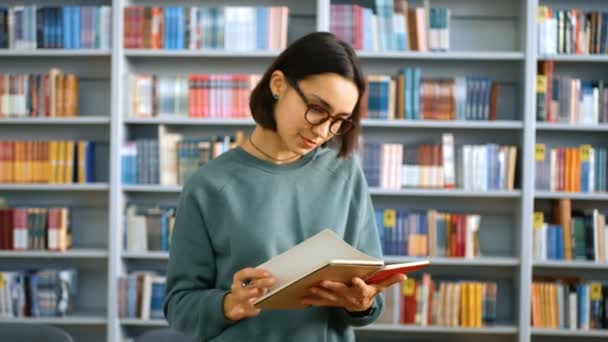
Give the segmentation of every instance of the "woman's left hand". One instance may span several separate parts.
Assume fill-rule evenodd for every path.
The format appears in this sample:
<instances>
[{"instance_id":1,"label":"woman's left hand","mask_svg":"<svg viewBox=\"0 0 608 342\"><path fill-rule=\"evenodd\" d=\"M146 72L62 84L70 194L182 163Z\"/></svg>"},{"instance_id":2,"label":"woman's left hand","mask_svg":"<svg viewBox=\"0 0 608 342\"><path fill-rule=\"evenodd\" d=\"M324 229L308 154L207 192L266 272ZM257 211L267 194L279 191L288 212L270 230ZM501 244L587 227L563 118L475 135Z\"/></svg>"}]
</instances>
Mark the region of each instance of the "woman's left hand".
<instances>
[{"instance_id":1,"label":"woman's left hand","mask_svg":"<svg viewBox=\"0 0 608 342\"><path fill-rule=\"evenodd\" d=\"M301 303L306 305L319 306L341 307L350 312L357 312L364 311L370 308L373 304L375 296L388 287L407 278L404 274L398 274L378 284L366 284L360 277L354 277L350 286L343 283L326 280L322 281L318 286L311 287L309 290L310 295L301 299Z\"/></svg>"}]
</instances>

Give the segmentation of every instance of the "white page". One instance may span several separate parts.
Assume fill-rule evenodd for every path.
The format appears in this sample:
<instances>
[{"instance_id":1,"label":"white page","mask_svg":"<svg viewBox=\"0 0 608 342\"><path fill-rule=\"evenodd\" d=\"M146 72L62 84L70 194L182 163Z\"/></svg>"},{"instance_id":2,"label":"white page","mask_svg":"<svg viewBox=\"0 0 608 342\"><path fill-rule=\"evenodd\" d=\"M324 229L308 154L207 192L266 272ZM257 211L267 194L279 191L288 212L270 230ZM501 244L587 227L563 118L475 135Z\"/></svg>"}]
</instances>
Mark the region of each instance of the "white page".
<instances>
[{"instance_id":1,"label":"white page","mask_svg":"<svg viewBox=\"0 0 608 342\"><path fill-rule=\"evenodd\" d=\"M258 266L270 272L277 280L276 284L271 288L265 296L260 299L267 297L275 291L284 287L292 282L334 260L380 261L381 265L383 261L370 256L356 249L344 241L339 237L330 229L326 229L286 251L272 258L268 261Z\"/></svg>"}]
</instances>

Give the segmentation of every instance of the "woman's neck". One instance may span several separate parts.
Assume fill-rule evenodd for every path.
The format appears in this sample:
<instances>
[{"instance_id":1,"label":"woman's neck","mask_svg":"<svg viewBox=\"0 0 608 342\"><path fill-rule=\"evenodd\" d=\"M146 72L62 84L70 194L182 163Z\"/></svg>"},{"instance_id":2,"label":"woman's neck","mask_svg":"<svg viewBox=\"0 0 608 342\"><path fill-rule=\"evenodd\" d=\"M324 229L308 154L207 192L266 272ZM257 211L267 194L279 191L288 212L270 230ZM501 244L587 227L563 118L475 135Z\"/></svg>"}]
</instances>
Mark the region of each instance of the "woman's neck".
<instances>
[{"instance_id":1,"label":"woman's neck","mask_svg":"<svg viewBox=\"0 0 608 342\"><path fill-rule=\"evenodd\" d=\"M291 151L286 147L281 138L277 133L271 130L265 129L258 125L256 127L249 138L245 142L242 147L248 152L256 157L270 162L276 164L285 164L293 162L301 158L302 156Z\"/></svg>"}]
</instances>

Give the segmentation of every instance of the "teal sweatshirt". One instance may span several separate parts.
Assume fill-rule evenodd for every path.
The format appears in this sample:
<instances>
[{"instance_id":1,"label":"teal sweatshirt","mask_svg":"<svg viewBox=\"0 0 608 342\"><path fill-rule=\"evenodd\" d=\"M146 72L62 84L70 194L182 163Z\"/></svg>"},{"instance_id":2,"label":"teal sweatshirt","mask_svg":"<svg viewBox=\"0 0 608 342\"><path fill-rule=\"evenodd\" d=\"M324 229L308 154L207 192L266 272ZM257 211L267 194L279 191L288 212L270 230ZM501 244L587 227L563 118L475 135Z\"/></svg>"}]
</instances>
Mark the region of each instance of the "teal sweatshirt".
<instances>
[{"instance_id":1,"label":"teal sweatshirt","mask_svg":"<svg viewBox=\"0 0 608 342\"><path fill-rule=\"evenodd\" d=\"M164 313L172 328L185 334L198 336L204 341L354 341L353 326L362 326L372 323L383 311L384 298L382 294L376 296L372 312L362 318L352 315L342 308L312 307L300 310L263 310L258 316L234 322L225 318L223 311L223 298L229 292L235 272L247 267L254 267L285 251L326 228L331 228L347 242L369 255L380 258L381 251L372 205L364 175L354 158L338 159L335 150L324 148L315 149L296 162L283 165L276 165L257 158L240 148L236 148L209 162L190 178L180 196L175 224L171 239Z\"/></svg>"}]
</instances>

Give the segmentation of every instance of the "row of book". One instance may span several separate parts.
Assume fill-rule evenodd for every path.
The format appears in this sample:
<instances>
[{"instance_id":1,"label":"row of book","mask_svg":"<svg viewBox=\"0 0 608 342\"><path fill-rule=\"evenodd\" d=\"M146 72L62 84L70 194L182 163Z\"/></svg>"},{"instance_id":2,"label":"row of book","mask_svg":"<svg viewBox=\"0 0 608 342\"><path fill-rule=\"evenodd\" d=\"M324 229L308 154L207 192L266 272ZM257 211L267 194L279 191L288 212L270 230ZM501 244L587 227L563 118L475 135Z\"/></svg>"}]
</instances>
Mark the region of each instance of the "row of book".
<instances>
[{"instance_id":1,"label":"row of book","mask_svg":"<svg viewBox=\"0 0 608 342\"><path fill-rule=\"evenodd\" d=\"M130 252L165 251L169 251L169 244L175 221L175 216L176 208L173 207L163 208L156 206L152 207L146 206L139 206L131 204L127 208L125 212L123 235L123 247L125 251Z\"/></svg>"},{"instance_id":2,"label":"row of book","mask_svg":"<svg viewBox=\"0 0 608 342\"><path fill-rule=\"evenodd\" d=\"M367 75L368 86L368 109L366 117L378 119L443 120L496 120L498 108L499 90L499 84L487 78L472 76L458 76L453 78L431 79L422 79L420 67L400 69L397 75Z\"/></svg>"},{"instance_id":3,"label":"row of book","mask_svg":"<svg viewBox=\"0 0 608 342\"><path fill-rule=\"evenodd\" d=\"M21 49L111 49L111 32L112 10L110 6L42 6L31 5L27 6L0 7L0 48Z\"/></svg>"},{"instance_id":4,"label":"row of book","mask_svg":"<svg viewBox=\"0 0 608 342\"><path fill-rule=\"evenodd\" d=\"M476 77L457 77L453 79L422 79L420 67L401 69L398 75L370 75L366 77L368 83L367 100L367 109L363 115L364 118L381 119L438 120L496 120L499 94L499 84L486 78ZM132 100L130 117L147 117L163 115L173 115L193 117L232 118L241 118L250 117L249 98L251 92L262 76L257 74L193 74L184 76L131 75Z\"/></svg>"},{"instance_id":5,"label":"row of book","mask_svg":"<svg viewBox=\"0 0 608 342\"><path fill-rule=\"evenodd\" d=\"M540 61L538 65L538 72L536 86L537 107L536 114L538 121L571 123L572 124L589 124L608 123L608 88L603 80L583 80L566 75L560 76L554 76L554 61Z\"/></svg>"},{"instance_id":6,"label":"row of book","mask_svg":"<svg viewBox=\"0 0 608 342\"><path fill-rule=\"evenodd\" d=\"M251 117L249 102L250 93L260 80L261 75L253 74L191 74L187 76L168 77L153 75L133 75L131 79L132 99L131 117L174 116L185 116L197 118L242 118Z\"/></svg>"},{"instance_id":7,"label":"row of book","mask_svg":"<svg viewBox=\"0 0 608 342\"><path fill-rule=\"evenodd\" d=\"M481 216L476 214L467 214L445 213L432 209L425 212L411 212L407 210L390 208L375 209L375 216L384 255L415 256L446 257L462 257L471 258L481 256L478 234L481 222Z\"/></svg>"},{"instance_id":8,"label":"row of book","mask_svg":"<svg viewBox=\"0 0 608 342\"><path fill-rule=\"evenodd\" d=\"M430 274L424 273L421 279L409 278L400 285L385 291L387 307L385 312L378 322L387 323L393 323L393 317L398 317L399 323L412 325L427 326L467 327L478 328L496 324L496 314L498 286L495 282L463 281L442 281L438 283L432 279Z\"/></svg>"},{"instance_id":9,"label":"row of book","mask_svg":"<svg viewBox=\"0 0 608 342\"><path fill-rule=\"evenodd\" d=\"M78 292L78 273L76 269L68 268L64 269L42 269L34 271L0 271L0 318L49 317L65 316L74 312L76 308L76 300Z\"/></svg>"},{"instance_id":10,"label":"row of book","mask_svg":"<svg viewBox=\"0 0 608 342\"><path fill-rule=\"evenodd\" d=\"M159 126L159 140L153 139L140 139L125 143L121 151L122 175L123 184L153 184L170 185L185 184L186 180L200 167L204 165L210 160L235 147L243 140L241 131L235 136L228 136L197 139L189 139L178 133L166 133L163 126Z\"/></svg>"},{"instance_id":11,"label":"row of book","mask_svg":"<svg viewBox=\"0 0 608 342\"><path fill-rule=\"evenodd\" d=\"M157 7L129 6L124 8L124 48L169 49L221 49L233 51L281 50L286 48L288 27L289 8L284 6L266 7L233 6L223 7L189 7L177 6Z\"/></svg>"},{"instance_id":12,"label":"row of book","mask_svg":"<svg viewBox=\"0 0 608 342\"><path fill-rule=\"evenodd\" d=\"M60 207L52 208L30 207L16 207L12 208L0 208L0 250L36 250L65 251L72 246L71 231L69 221L69 209Z\"/></svg>"},{"instance_id":13,"label":"row of book","mask_svg":"<svg viewBox=\"0 0 608 342\"><path fill-rule=\"evenodd\" d=\"M545 5L540 5L537 10L538 54L542 56L556 54L604 54L608 53L608 35L606 23L608 22L608 12L591 11L574 8L569 9L557 8L552 8Z\"/></svg>"},{"instance_id":14,"label":"row of book","mask_svg":"<svg viewBox=\"0 0 608 342\"><path fill-rule=\"evenodd\" d=\"M163 308L163 304L165 296L166 281L166 277L152 272L140 271L123 275L118 278L118 309L120 318L126 318L147 320L152 319L164 319Z\"/></svg>"},{"instance_id":15,"label":"row of book","mask_svg":"<svg viewBox=\"0 0 608 342\"><path fill-rule=\"evenodd\" d=\"M363 170L369 186L387 189L416 188L455 188L474 191L501 190L513 190L515 177L516 147L493 144L481 145L464 145L457 149L457 156L454 152L454 142L452 134L443 134L441 144L420 144L416 145L386 144L371 142L366 142L363 147L361 160Z\"/></svg>"},{"instance_id":16,"label":"row of book","mask_svg":"<svg viewBox=\"0 0 608 342\"><path fill-rule=\"evenodd\" d=\"M78 115L79 78L73 74L66 74L55 68L51 68L47 74L6 74L0 73L0 117L72 117Z\"/></svg>"},{"instance_id":17,"label":"row of book","mask_svg":"<svg viewBox=\"0 0 608 342\"><path fill-rule=\"evenodd\" d=\"M544 212L538 211L534 212L533 249L533 259L538 261L551 260L588 260L603 263L608 262L608 225L606 221L606 216L597 209L589 210L575 210L571 212L564 212L571 208L571 203L564 200L559 200L553 204L552 219L545 218Z\"/></svg>"},{"instance_id":18,"label":"row of book","mask_svg":"<svg viewBox=\"0 0 608 342\"><path fill-rule=\"evenodd\" d=\"M399 0L375 0L375 10L357 5L337 4L330 5L330 13L332 20L330 24L330 31L357 50L376 51L448 51L450 47L450 8L408 7L408 2Z\"/></svg>"},{"instance_id":19,"label":"row of book","mask_svg":"<svg viewBox=\"0 0 608 342\"><path fill-rule=\"evenodd\" d=\"M531 316L532 326L536 328L558 328L572 330L608 329L608 283L597 281L585 281L581 279L566 279L550 280L536 279L531 286L532 305Z\"/></svg>"},{"instance_id":20,"label":"row of book","mask_svg":"<svg viewBox=\"0 0 608 342\"><path fill-rule=\"evenodd\" d=\"M581 145L577 147L558 147L552 148L544 144L535 144L535 186L537 190L563 191L570 192L582 192L586 193L595 192L606 192L608 176L607 171L608 162L607 157L607 149L594 147L588 144Z\"/></svg>"},{"instance_id":21,"label":"row of book","mask_svg":"<svg viewBox=\"0 0 608 342\"><path fill-rule=\"evenodd\" d=\"M90 141L67 141L63 140L43 141L0 141L0 183L47 183L52 184L89 183L95 181L95 156L94 151L95 143Z\"/></svg>"}]
</instances>

